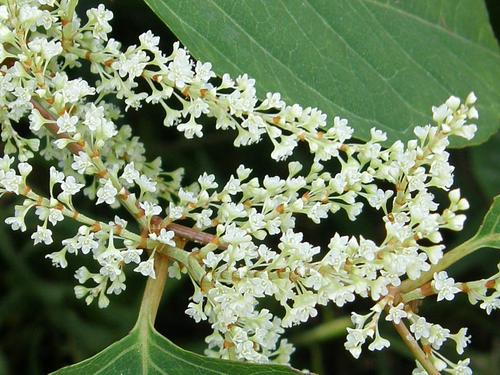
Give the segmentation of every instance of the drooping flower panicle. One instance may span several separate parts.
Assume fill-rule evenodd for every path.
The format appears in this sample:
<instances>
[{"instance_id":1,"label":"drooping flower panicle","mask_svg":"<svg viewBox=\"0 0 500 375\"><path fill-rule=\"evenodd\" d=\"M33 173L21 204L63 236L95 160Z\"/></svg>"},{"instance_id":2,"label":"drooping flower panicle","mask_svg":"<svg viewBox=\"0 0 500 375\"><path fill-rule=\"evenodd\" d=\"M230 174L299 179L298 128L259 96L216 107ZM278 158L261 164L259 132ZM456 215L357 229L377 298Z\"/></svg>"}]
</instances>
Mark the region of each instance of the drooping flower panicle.
<instances>
[{"instance_id":1,"label":"drooping flower panicle","mask_svg":"<svg viewBox=\"0 0 500 375\"><path fill-rule=\"evenodd\" d=\"M32 208L40 221L31 237L35 244L53 244L53 228L66 217L81 222L75 236L62 241L62 250L46 255L56 267L68 267L67 256L82 253L96 260L95 272L83 267L77 268L75 294L89 305L94 299L102 309L109 304L109 295L124 292L128 269L155 279L155 253L167 254L173 261L168 274L175 278L186 272L193 281L194 292L185 312L197 322L208 321L214 331L207 339L209 356L262 362L288 363L294 347L280 336L285 329L316 317L318 306L332 302L340 307L359 298L371 298L375 304L368 315L353 314L353 328L349 328L345 348L358 358L365 342L370 341L369 350L381 350L391 344L379 333L378 322L381 316L397 325L407 322L415 339L432 348L430 354L441 370L467 373L468 359L454 364L437 352L447 339L455 340L460 355L469 340L464 330L454 334L416 314L390 293L405 279L415 280L443 257L442 229L462 230L468 203L453 186L453 171L446 148L452 135L472 139L476 130L475 94L471 93L463 103L453 95L442 105L431 108L434 124L414 128L416 139L383 147L387 134L372 128L369 142L351 142L354 131L340 116L330 121L319 109L286 104L278 93L267 93L264 100L258 100L254 80L246 75L216 78L210 63L194 62L186 49L175 43L169 56L159 49L159 39L149 31L139 36L139 43L122 50L121 43L110 37L112 14L102 5L87 11L85 22L69 10L67 2L24 1L0 3L0 117L5 154L0 160L0 195L10 192L25 198L6 222L15 230L26 231L25 217ZM241 165L224 185L213 174L205 173L193 184L181 185L182 171L163 172L160 159L147 161L144 147L129 125L120 124L122 110L105 100L111 96L123 101L125 109L140 109L144 103L159 105L165 110L164 126L174 126L188 139L204 136L203 117L214 117L217 130L235 130L234 147L248 146L266 139L274 145L270 157L279 161L289 160L300 142L307 144L313 163L305 170L300 161L289 161L287 176L252 177L252 171ZM354 221L368 204L379 212L387 234L381 243L364 237L333 233L325 250L311 243L296 229L296 218L303 215L316 224L341 211ZM114 209L122 205L148 232L140 235L127 229L127 221L117 216L107 223L82 215L73 206L73 197L83 197ZM26 180L32 168L26 162L38 153L57 166L50 169L50 197L42 197L31 190ZM482 281L470 284L467 290L472 303L479 302L488 313L500 307L498 288L489 296ZM461 289L445 272L436 273L431 285L439 300L452 300ZM95 87L81 78L71 79L65 70L82 66L83 60L90 62L90 72L98 78ZM434 192L438 190L449 191L450 206L439 209ZM33 138L23 138L15 129L22 118L27 118ZM261 300L272 297L283 307L277 313L261 307ZM189 252L176 247L176 237L196 242L198 247ZM337 161L337 170L326 169L326 161ZM266 240L273 237L279 245L271 248Z\"/></svg>"}]
</instances>

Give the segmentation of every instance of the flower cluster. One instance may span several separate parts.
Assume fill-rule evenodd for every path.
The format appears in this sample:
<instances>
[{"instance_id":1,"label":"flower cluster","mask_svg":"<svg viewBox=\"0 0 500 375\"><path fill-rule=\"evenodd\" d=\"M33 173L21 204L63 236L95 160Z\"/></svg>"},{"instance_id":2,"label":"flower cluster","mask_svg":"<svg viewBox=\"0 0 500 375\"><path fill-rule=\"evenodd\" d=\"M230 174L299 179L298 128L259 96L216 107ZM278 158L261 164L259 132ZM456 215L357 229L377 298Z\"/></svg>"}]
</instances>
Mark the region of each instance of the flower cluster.
<instances>
[{"instance_id":1,"label":"flower cluster","mask_svg":"<svg viewBox=\"0 0 500 375\"><path fill-rule=\"evenodd\" d=\"M110 37L112 13L102 5L87 11L86 23L74 13L74 2L24 0L15 2L0 1L0 119L6 155L0 159L0 195L9 192L25 198L6 221L14 230L26 231L25 218L32 207L40 222L32 236L35 244L52 244L52 229L66 217L81 223L76 235L62 241L62 250L46 255L56 266L67 267L67 254L91 256L96 262L95 273L82 266L76 272L75 296L105 308L109 302L108 295L125 291L127 264L134 264L133 271L155 278L155 253L166 254L172 261L168 275L178 277L187 272L195 289L186 313L196 321L209 321L214 332L206 338L209 356L254 361L288 363L294 347L280 336L287 328L316 317L318 305L344 305L358 298L371 298L375 304L368 315L352 314L354 328L349 328L345 346L356 358L369 338L369 350L380 350L391 345L379 332L378 321L383 317L397 325L409 322L412 335L426 347L436 369L467 373L467 359L454 364L437 352L448 338L455 341L460 355L469 340L464 329L455 334L436 324L431 324L390 293L406 279L415 280L441 260L444 252L441 230L462 230L468 203L453 186L453 171L447 150L450 135L471 139L476 130L475 94L469 94L464 102L452 96L442 105L432 108L434 124L415 128L415 140L383 147L387 134L372 128L371 139L363 143L352 141L353 131L346 120L336 116L331 123L319 109L286 104L277 93L268 93L263 101L256 97L255 81L246 75L217 78L209 63L194 62L187 51L176 42L168 57L158 48L159 38L148 31L140 36L138 44L122 49L121 43ZM215 176L204 172L193 185L181 185L182 171L163 172L160 159L146 160L144 147L129 125L120 124L122 109L105 101L108 96L122 100L126 109L139 109L145 102L165 108L164 126L175 126L186 138L203 137L202 117L214 117L217 130L235 130L234 146L247 146L266 139L275 146L270 156L279 162L291 158L300 141L306 143L311 154L311 165L306 168L298 161L289 161L287 176L252 177L252 171L241 165L224 185L219 185ZM308 242L296 228L296 218L303 215L316 224L341 211L354 221L368 205L379 212L387 234L382 241L333 233L326 250ZM72 197L79 195L114 209L122 205L141 226L141 235L127 229L127 221L117 216L106 224L77 212ZM42 197L31 190L26 179L32 168L26 161L39 154L56 166L50 169L50 197ZM484 281L469 283L468 293L472 303L480 301L488 313L499 306L498 290L487 296ZM436 274L431 285L439 300L451 300L461 289L444 271ZM66 70L82 66L87 61L96 79L95 87L81 78L71 79ZM32 138L23 138L15 129L21 119L28 118ZM448 191L449 206L441 209L434 199L436 190ZM176 247L176 237L195 242L197 247L190 252ZM263 299L275 299L281 308L275 311L261 307ZM95 286L83 286L91 280Z\"/></svg>"}]
</instances>

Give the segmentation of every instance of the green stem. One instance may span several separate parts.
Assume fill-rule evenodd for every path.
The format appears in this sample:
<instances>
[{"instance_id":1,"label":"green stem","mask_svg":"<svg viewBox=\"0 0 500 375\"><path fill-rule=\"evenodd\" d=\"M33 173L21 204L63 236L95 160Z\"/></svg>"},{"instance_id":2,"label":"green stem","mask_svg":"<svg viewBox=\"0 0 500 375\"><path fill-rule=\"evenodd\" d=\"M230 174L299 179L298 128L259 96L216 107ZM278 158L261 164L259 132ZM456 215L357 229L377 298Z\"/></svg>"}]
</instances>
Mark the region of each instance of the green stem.
<instances>
[{"instance_id":1,"label":"green stem","mask_svg":"<svg viewBox=\"0 0 500 375\"><path fill-rule=\"evenodd\" d=\"M168 274L168 265L169 261L167 256L157 252L155 255L155 270L156 278L154 279L149 277L145 289L141 304L138 322L140 322L141 326L146 322L154 326L154 324Z\"/></svg>"},{"instance_id":2,"label":"green stem","mask_svg":"<svg viewBox=\"0 0 500 375\"><path fill-rule=\"evenodd\" d=\"M444 255L442 259L436 264L431 267L430 270L424 273L416 280L406 280L401 284L400 291L402 293L407 293L421 286L431 280L432 280L434 273L442 271L446 269L461 259L484 246L484 241L478 240L473 237L455 248Z\"/></svg>"}]
</instances>

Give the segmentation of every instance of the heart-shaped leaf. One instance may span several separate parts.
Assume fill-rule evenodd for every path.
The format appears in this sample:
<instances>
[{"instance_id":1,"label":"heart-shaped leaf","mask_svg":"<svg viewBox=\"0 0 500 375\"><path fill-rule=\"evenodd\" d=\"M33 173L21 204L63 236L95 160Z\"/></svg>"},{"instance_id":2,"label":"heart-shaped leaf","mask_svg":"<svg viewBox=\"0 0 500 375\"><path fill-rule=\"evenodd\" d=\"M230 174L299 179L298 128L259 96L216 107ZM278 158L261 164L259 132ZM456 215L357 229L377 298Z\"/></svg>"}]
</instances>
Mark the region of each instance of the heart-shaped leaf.
<instances>
[{"instance_id":1,"label":"heart-shaped leaf","mask_svg":"<svg viewBox=\"0 0 500 375\"><path fill-rule=\"evenodd\" d=\"M491 29L483 0L428 0L410 1L388 0L278 0L274 1L204 0L144 0L191 51L196 58L212 62L217 73L248 74L255 78L261 97L268 91L281 92L287 102L317 107L326 112L331 120L335 114L347 118L356 130L355 136L365 140L369 138L369 128L376 127L388 132L389 141L411 139L413 126L429 123L431 105L441 103L451 94L463 97L473 90L479 98L478 133L473 141L454 140L455 147L482 143L500 128L500 51Z\"/></svg>"}]
</instances>

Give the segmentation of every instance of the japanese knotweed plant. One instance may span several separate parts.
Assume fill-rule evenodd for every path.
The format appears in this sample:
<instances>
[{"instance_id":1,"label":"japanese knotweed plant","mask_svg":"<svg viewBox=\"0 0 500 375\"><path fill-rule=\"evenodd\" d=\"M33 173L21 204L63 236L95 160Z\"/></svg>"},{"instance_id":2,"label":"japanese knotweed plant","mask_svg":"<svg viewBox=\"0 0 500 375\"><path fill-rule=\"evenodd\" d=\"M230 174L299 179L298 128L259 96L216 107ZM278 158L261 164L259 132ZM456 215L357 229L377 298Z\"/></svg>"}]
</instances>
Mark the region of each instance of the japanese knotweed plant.
<instances>
[{"instance_id":1,"label":"japanese knotweed plant","mask_svg":"<svg viewBox=\"0 0 500 375\"><path fill-rule=\"evenodd\" d=\"M461 231L469 204L453 184L453 171L446 148L450 137L472 138L476 130L476 96L471 92L463 101L453 96L432 110L432 124L414 128L415 139L382 147L387 134L372 128L369 142L352 142L353 131L347 120L337 117L330 121L319 109L284 103L279 93L267 93L263 101L256 96L255 81L246 75L216 77L210 63L195 62L177 42L168 56L158 48L159 38L148 31L139 36L139 43L124 49L119 41L108 37L112 15L103 5L87 10L85 18L75 14L76 0L0 0L0 116L4 154L0 161L0 196L11 193L22 199L6 222L13 230L30 231L34 244L51 245L59 223L65 219L79 224L74 236L63 240L59 251L45 255L55 266L64 268L80 254L95 261L94 267L76 269L75 297L104 308L110 303L110 295L124 293L129 272L137 272L149 278L145 299L154 318L165 278L190 277L194 291L185 313L197 322L208 321L214 332L206 338L208 356L255 362L288 364L294 347L281 336L287 328L306 322L317 315L317 306L332 303L341 307L360 298L370 300L374 306L367 312L352 314L353 328L348 328L345 348L358 359L366 342L369 350L381 350L391 345L378 329L380 320L390 321L417 359L414 374L433 373L470 374L469 359L446 358L439 350L448 342L454 342L459 356L470 341L466 327L454 332L421 316L413 301L437 294L437 301L452 301L457 293L464 293L488 313L500 307L499 273L479 281L457 282L445 272L450 265L486 243L474 239L446 253L441 231ZM182 185L182 170L163 171L160 159L146 160L144 144L133 134L133 127L121 124L122 108L108 102L109 97L123 101L125 110L139 110L144 102L162 106L165 112L163 126L174 127L188 139L203 137L205 117L214 118L216 129L234 131L234 147L250 146L266 138L275 146L269 157L288 164L287 176L252 177L252 170L241 165L223 186L212 174L203 173L194 184ZM380 243L365 237L329 233L330 242L325 250L313 245L295 228L296 218L303 215L316 224L343 210L353 222L370 205L385 223L385 238ZM29 188L30 160L41 155L50 163L50 185L46 196ZM104 221L78 211L78 202L85 199L107 207L113 220ZM311 165L307 168L292 158L300 142L309 146ZM95 85L75 76L76 68L87 69L95 78ZM439 208L434 193L447 190L450 204ZM274 312L262 307L263 299L275 299L282 308ZM26 228L25 219L28 214L38 217L37 228ZM112 214L122 206L130 214L127 218ZM21 136L16 128L29 125L29 136ZM141 230L134 232L126 221L136 220Z\"/></svg>"}]
</instances>

